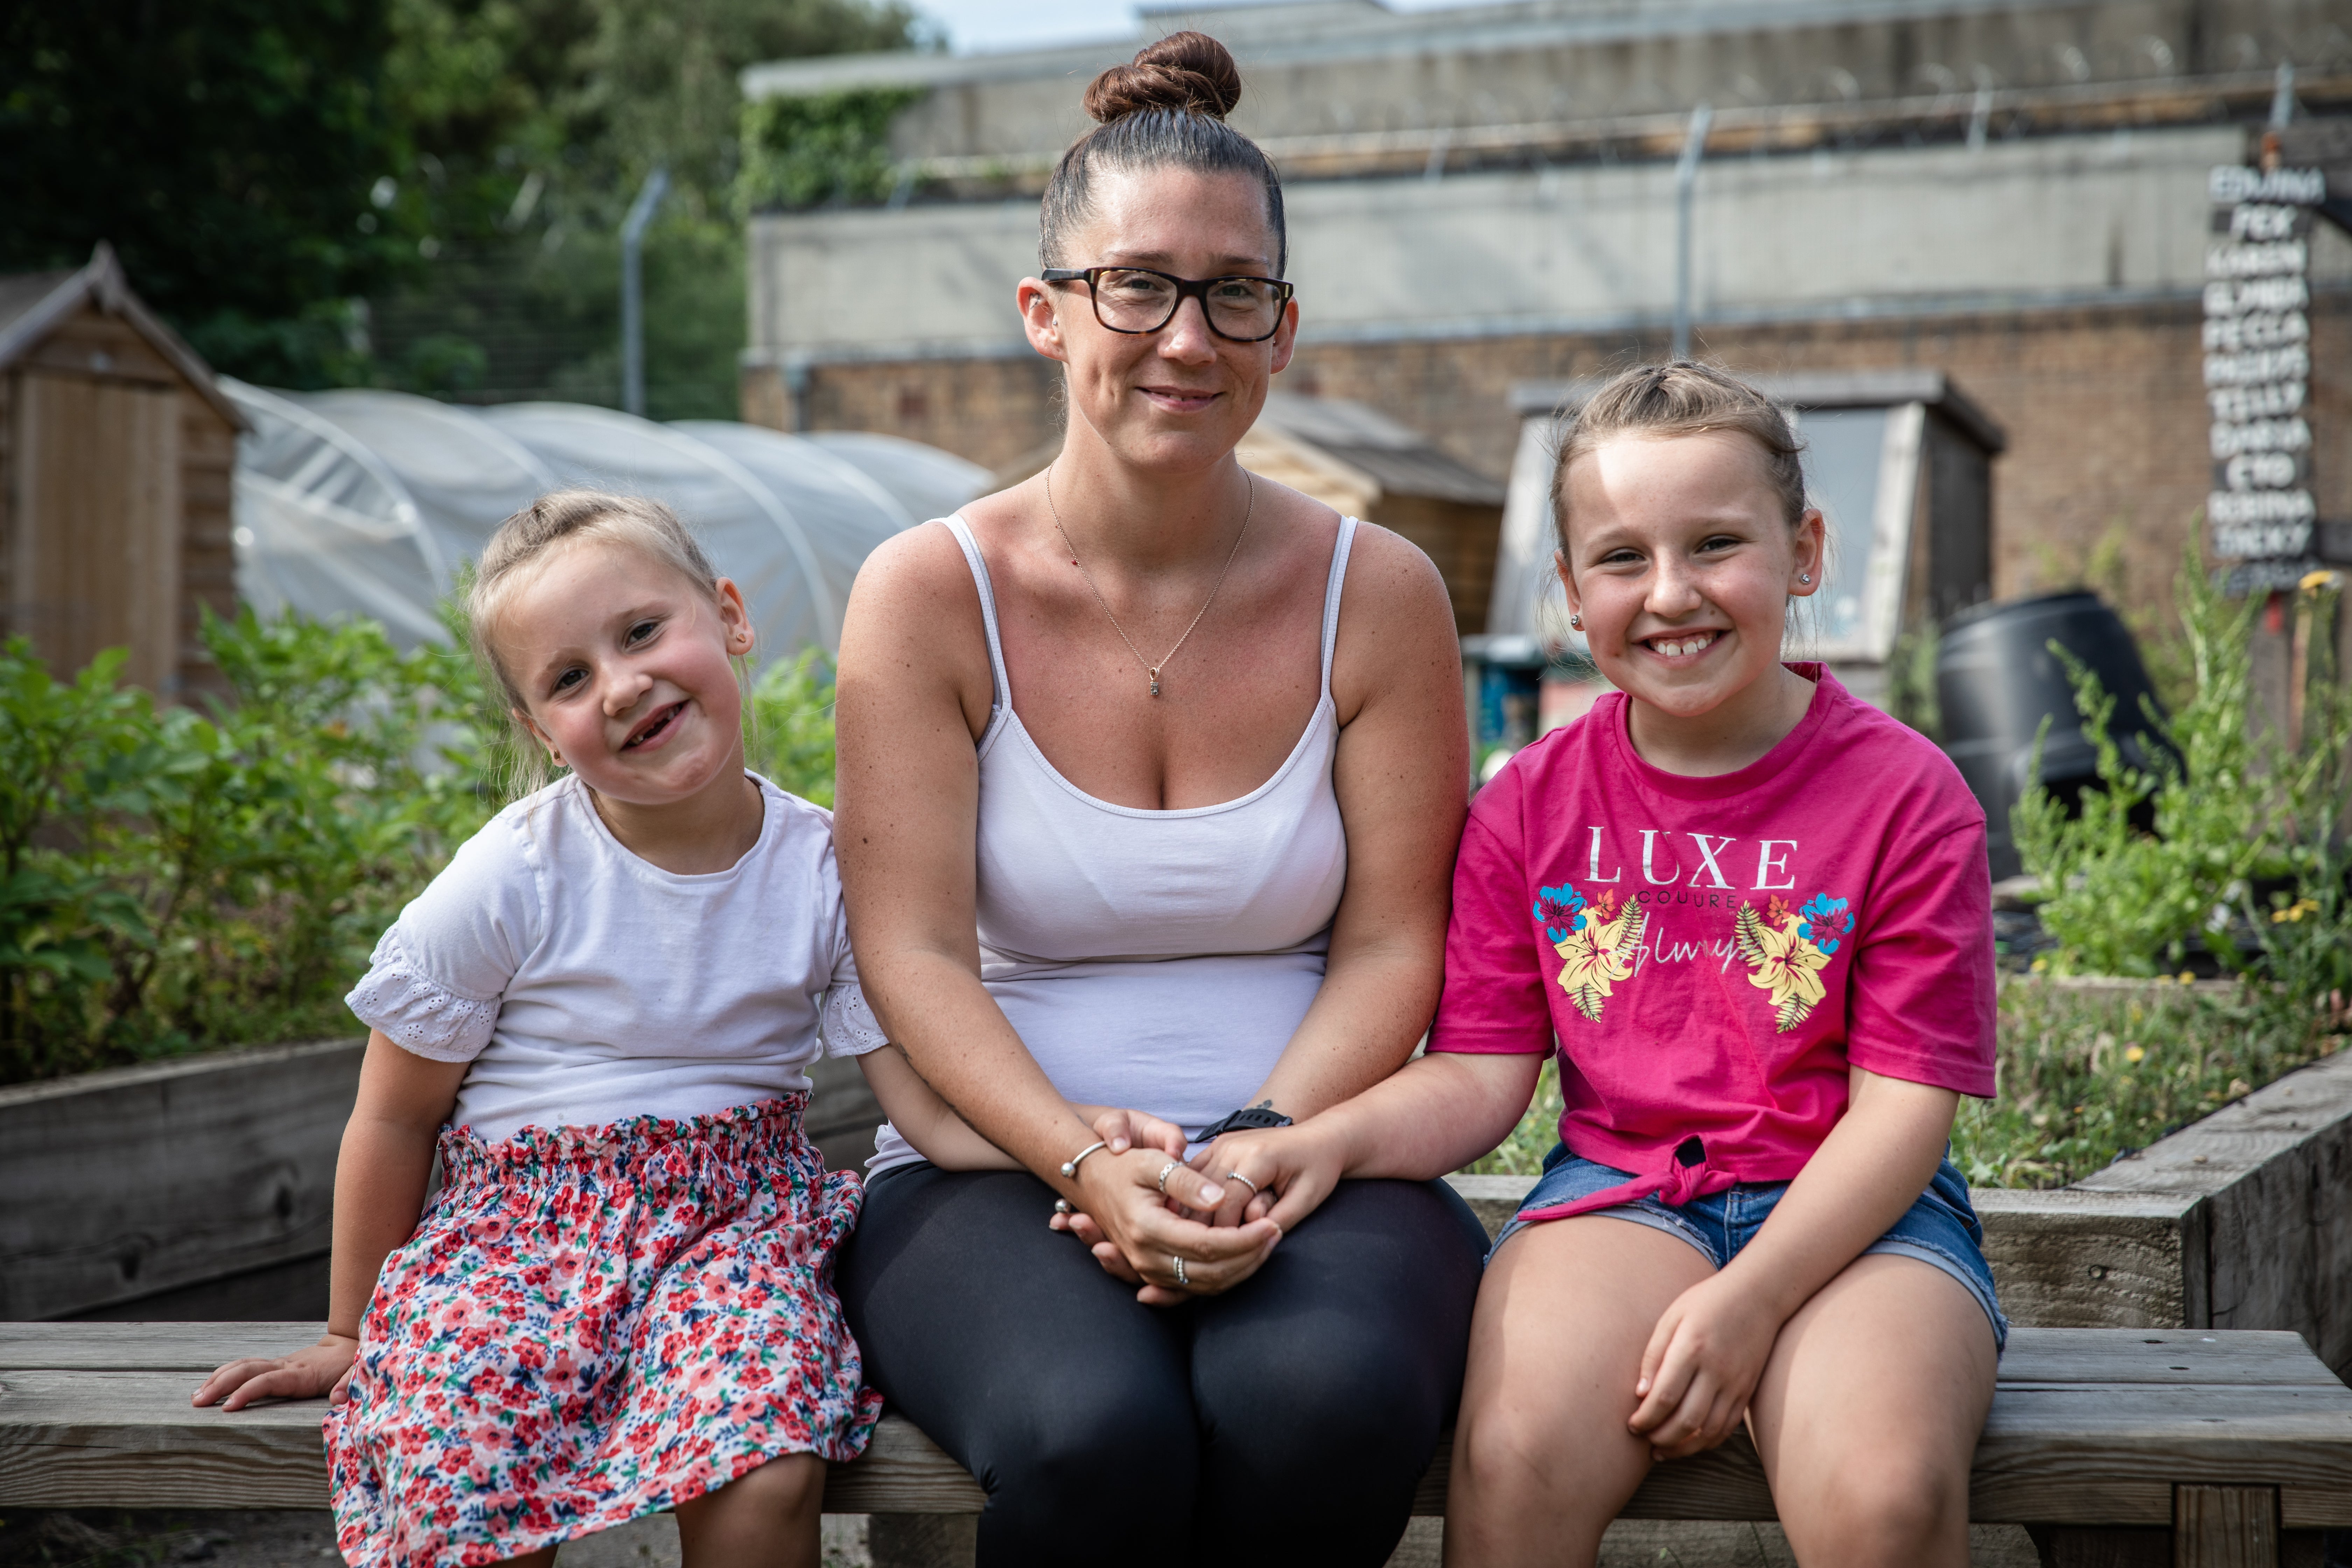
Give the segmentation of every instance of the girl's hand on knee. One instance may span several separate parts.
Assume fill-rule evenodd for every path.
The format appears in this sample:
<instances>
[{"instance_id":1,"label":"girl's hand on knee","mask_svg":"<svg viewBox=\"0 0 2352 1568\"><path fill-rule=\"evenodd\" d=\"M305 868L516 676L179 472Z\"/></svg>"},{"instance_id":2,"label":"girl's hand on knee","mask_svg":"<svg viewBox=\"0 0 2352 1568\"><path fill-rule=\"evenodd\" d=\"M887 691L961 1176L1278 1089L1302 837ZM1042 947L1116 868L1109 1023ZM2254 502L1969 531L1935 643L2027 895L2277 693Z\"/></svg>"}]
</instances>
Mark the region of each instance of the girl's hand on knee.
<instances>
[{"instance_id":1,"label":"girl's hand on knee","mask_svg":"<svg viewBox=\"0 0 2352 1568\"><path fill-rule=\"evenodd\" d=\"M195 1391L191 1403L199 1408L218 1403L225 1411L236 1411L260 1399L306 1399L326 1394L334 1405L345 1403L359 1346L356 1338L327 1333L318 1343L281 1358L245 1358L222 1365Z\"/></svg>"},{"instance_id":2,"label":"girl's hand on knee","mask_svg":"<svg viewBox=\"0 0 2352 1568\"><path fill-rule=\"evenodd\" d=\"M1629 1421L1630 1430L1650 1441L1654 1459L1678 1458L1709 1449L1725 1440L1742 1419L1781 1325L1776 1316L1759 1308L1734 1282L1718 1274L1684 1291L1662 1315L1645 1348L1634 1393L1639 1403Z\"/></svg>"}]
</instances>

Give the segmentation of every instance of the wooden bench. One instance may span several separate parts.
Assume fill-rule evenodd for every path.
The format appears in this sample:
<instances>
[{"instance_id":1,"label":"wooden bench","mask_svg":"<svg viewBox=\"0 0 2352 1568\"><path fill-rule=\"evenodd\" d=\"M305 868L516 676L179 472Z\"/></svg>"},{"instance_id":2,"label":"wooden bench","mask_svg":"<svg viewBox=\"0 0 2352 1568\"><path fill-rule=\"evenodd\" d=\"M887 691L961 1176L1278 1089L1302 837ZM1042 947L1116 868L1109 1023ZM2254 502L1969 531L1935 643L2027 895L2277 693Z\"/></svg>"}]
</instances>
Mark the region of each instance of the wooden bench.
<instances>
[{"instance_id":1,"label":"wooden bench","mask_svg":"<svg viewBox=\"0 0 2352 1568\"><path fill-rule=\"evenodd\" d=\"M2352 1394L2292 1332L2019 1329L2013 1333L1972 1478L1972 1519L2031 1526L2046 1563L2240 1568L2318 1561L2318 1530L2352 1527ZM316 1337L316 1323L0 1324L0 1507L318 1509L328 1503L320 1429L323 1402L286 1403L229 1415L188 1405L199 1374L238 1354L277 1353ZM977 1483L905 1420L886 1415L866 1457L832 1472L826 1510L866 1514L976 1513L984 1500ZM1630 1519L1769 1521L1774 1509L1754 1451L1743 1436L1707 1455L1658 1467L1625 1511ZM1420 1487L1416 1513L1443 1513L1447 1460L1443 1449Z\"/></svg>"}]
</instances>

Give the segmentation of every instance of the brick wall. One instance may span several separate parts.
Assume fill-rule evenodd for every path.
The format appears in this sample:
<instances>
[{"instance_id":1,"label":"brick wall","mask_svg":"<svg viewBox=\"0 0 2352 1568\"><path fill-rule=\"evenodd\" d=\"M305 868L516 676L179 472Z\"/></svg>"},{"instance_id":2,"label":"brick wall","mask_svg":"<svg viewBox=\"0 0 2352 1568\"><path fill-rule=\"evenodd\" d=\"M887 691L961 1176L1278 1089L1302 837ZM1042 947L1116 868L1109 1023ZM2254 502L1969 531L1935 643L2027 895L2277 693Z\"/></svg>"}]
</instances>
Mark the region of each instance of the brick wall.
<instances>
[{"instance_id":1,"label":"brick wall","mask_svg":"<svg viewBox=\"0 0 2352 1568\"><path fill-rule=\"evenodd\" d=\"M1995 593L2003 598L2075 582L2106 539L2118 547L2121 595L2132 605L2162 606L2209 478L2198 304L2190 303L1707 330L1700 334L1701 352L1736 369L1758 374L1916 363L1944 370L2008 432L2009 448L1994 466ZM1665 352L1664 340L1630 333L1303 346L1280 384L1289 391L1360 400L1423 432L1473 468L1504 478L1517 437L1508 397L1513 382L1597 375ZM821 365L812 370L805 422L812 427L884 429L943 447L992 468L1013 461L1053 437L1060 418L1057 367L1041 359ZM2352 519L2352 292L2335 291L2313 302L2314 416L2321 440L2316 472L2323 516ZM746 416L780 421L784 400L747 384Z\"/></svg>"}]
</instances>

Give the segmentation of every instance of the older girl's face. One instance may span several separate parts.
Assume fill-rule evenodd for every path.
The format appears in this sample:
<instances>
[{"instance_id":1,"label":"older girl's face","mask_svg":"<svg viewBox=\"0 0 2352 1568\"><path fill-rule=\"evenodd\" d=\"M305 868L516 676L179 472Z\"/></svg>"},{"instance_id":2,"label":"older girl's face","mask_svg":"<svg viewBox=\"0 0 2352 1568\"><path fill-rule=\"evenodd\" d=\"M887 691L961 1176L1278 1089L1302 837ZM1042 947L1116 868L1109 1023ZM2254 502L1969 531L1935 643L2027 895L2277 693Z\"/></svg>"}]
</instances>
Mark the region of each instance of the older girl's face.
<instances>
[{"instance_id":1,"label":"older girl's face","mask_svg":"<svg viewBox=\"0 0 2352 1568\"><path fill-rule=\"evenodd\" d=\"M1198 299L1184 300L1169 323L1152 334L1118 333L1098 323L1085 282L1050 284L1024 279L1018 296L1028 337L1039 353L1066 363L1072 417L1092 428L1115 453L1138 467L1177 471L1201 468L1223 458L1257 419L1272 375L1288 364L1296 343L1297 305L1286 305L1282 326L1271 339L1235 343L1211 331ZM1230 275L1278 276L1263 187L1244 175L1162 168L1102 175L1094 184L1092 219L1069 240L1068 267L1131 266L1197 279Z\"/></svg>"},{"instance_id":2,"label":"older girl's face","mask_svg":"<svg viewBox=\"0 0 2352 1568\"><path fill-rule=\"evenodd\" d=\"M1609 438L1572 463L1565 478L1569 551L1559 565L1570 608L1580 616L1595 664L1618 689L1678 720L1701 718L1747 692L1779 666L1788 597L1816 592L1822 573L1823 525L1820 511L1808 510L1792 531L1764 470L1761 454L1752 438L1730 431L1662 437L1628 434Z\"/></svg>"}]
</instances>

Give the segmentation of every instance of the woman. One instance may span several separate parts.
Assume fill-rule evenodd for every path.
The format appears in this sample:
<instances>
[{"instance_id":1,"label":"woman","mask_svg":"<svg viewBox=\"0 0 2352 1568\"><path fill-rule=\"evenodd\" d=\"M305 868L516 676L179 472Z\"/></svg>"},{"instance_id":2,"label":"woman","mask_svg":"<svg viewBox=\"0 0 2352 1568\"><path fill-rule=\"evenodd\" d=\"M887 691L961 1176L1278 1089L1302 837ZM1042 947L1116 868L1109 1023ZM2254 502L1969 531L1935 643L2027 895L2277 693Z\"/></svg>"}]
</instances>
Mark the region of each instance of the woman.
<instances>
[{"instance_id":1,"label":"woman","mask_svg":"<svg viewBox=\"0 0 2352 1568\"><path fill-rule=\"evenodd\" d=\"M862 572L846 620L839 678L839 855L865 991L892 1040L985 1144L940 1120L914 1132L936 1164L887 1127L841 1289L874 1382L988 1488L981 1563L1268 1562L1380 1564L1402 1531L1413 1486L1456 1399L1484 1232L1441 1183L1346 1183L1310 1216L1227 1176L1212 1146L1188 1168L1184 1141L1310 1115L1382 1079L1408 1058L1437 1001L1451 864L1465 810L1465 730L1450 609L1439 575L1412 545L1242 471L1233 453L1296 342L1278 184L1262 153L1223 122L1240 84L1222 46L1184 32L1096 79L1086 104L1099 124L1063 157L1042 207L1041 270L1016 296L1030 343L1066 366L1069 434L1041 476L891 542Z\"/></svg>"}]
</instances>

